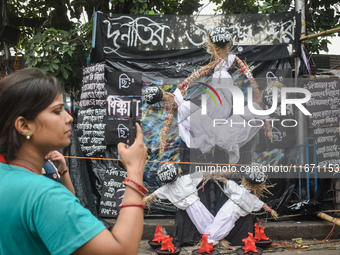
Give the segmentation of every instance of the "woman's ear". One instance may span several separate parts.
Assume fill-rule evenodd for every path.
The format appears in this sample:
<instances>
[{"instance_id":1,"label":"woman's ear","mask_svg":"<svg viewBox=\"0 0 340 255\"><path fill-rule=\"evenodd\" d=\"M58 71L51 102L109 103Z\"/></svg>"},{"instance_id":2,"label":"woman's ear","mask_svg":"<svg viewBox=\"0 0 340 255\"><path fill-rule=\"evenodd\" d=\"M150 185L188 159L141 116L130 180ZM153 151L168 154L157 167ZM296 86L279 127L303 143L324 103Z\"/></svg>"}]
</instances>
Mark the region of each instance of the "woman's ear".
<instances>
[{"instance_id":1,"label":"woman's ear","mask_svg":"<svg viewBox=\"0 0 340 255\"><path fill-rule=\"evenodd\" d=\"M18 133L24 136L26 136L27 133L31 131L30 129L27 121L24 117L20 116L16 119L16 120L14 124L15 129L19 132Z\"/></svg>"}]
</instances>

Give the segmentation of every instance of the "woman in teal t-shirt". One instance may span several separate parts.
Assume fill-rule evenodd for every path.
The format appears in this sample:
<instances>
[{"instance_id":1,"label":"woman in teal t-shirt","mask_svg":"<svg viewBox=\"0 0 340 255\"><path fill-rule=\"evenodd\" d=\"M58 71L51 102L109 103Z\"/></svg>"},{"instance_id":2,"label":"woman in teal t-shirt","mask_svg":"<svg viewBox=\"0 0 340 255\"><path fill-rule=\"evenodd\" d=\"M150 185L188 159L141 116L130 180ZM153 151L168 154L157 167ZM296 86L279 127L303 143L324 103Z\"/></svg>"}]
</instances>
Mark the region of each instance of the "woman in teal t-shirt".
<instances>
[{"instance_id":1,"label":"woman in teal t-shirt","mask_svg":"<svg viewBox=\"0 0 340 255\"><path fill-rule=\"evenodd\" d=\"M143 227L143 213L142 196L147 191L142 185L147 149L143 142L143 132L139 125L136 125L137 133L135 141L130 147L123 143L118 144L117 148L121 158L127 170L127 177L124 182L126 189L120 213L116 223L111 232L106 229L88 210L81 206L78 199L69 191L63 185L41 175L42 168L46 155L51 151L61 149L70 143L72 117L64 109L64 105L60 92L60 85L56 78L48 76L38 69L34 68L27 68L9 75L0 80L0 152L1 156L0 173L0 254L137 254Z\"/></svg>"}]
</instances>

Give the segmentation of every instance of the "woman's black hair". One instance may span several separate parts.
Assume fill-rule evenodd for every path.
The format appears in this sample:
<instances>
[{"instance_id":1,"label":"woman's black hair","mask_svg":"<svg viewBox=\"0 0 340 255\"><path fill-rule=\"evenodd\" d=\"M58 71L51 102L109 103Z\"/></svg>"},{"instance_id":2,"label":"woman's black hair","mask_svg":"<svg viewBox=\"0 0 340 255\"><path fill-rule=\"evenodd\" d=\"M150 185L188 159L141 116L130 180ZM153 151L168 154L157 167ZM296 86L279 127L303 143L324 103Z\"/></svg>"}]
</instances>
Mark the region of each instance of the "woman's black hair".
<instances>
[{"instance_id":1,"label":"woman's black hair","mask_svg":"<svg viewBox=\"0 0 340 255\"><path fill-rule=\"evenodd\" d=\"M19 148L20 148L25 137L17 131L14 125L17 118L21 116L28 120L34 120L38 114L49 106L61 91L61 87L60 83L57 79L46 74L41 70L37 68L26 68L11 74L0 80L0 151L5 157L8 162L14 159Z\"/></svg>"}]
</instances>

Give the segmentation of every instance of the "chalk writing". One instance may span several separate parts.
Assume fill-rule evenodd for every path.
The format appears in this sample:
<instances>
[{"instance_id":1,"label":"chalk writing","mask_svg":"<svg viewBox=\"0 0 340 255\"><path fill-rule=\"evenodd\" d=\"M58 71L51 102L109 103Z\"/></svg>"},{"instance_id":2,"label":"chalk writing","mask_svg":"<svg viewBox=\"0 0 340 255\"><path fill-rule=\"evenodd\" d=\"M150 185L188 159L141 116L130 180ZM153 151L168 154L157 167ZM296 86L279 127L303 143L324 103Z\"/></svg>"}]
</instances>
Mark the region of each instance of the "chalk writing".
<instances>
[{"instance_id":1,"label":"chalk writing","mask_svg":"<svg viewBox=\"0 0 340 255\"><path fill-rule=\"evenodd\" d=\"M165 43L165 39L164 34L166 29L170 29L170 27L156 22L150 18L146 17L139 17L135 19L132 17L123 15L117 18L109 18L103 21L103 23L107 28L106 38L112 40L112 46L103 46L103 51L108 54L113 53L117 54L120 47L117 41L119 39L127 44L125 45L131 47L135 47L139 44L137 43L157 45L158 44L162 45ZM126 57L119 54L122 57Z\"/></svg>"},{"instance_id":2,"label":"chalk writing","mask_svg":"<svg viewBox=\"0 0 340 255\"><path fill-rule=\"evenodd\" d=\"M295 26L294 25L294 21L290 20L291 21L283 22L270 22L268 25L269 31L268 35L271 39L273 41L277 40L280 43L289 43L294 37L294 30Z\"/></svg>"},{"instance_id":3,"label":"chalk writing","mask_svg":"<svg viewBox=\"0 0 340 255\"><path fill-rule=\"evenodd\" d=\"M215 44L222 44L224 45L230 42L232 39L233 34L229 30L227 27L217 27L213 29L212 29L209 34L210 40Z\"/></svg>"},{"instance_id":4,"label":"chalk writing","mask_svg":"<svg viewBox=\"0 0 340 255\"><path fill-rule=\"evenodd\" d=\"M140 72L122 72L107 70L106 73L107 85L106 83L107 93L108 95L131 96L139 96L141 95L142 83L142 73Z\"/></svg>"},{"instance_id":5,"label":"chalk writing","mask_svg":"<svg viewBox=\"0 0 340 255\"><path fill-rule=\"evenodd\" d=\"M79 111L78 115L80 116L93 115L102 115L102 116L106 115L106 109L87 109L85 110Z\"/></svg>"},{"instance_id":6,"label":"chalk writing","mask_svg":"<svg viewBox=\"0 0 340 255\"><path fill-rule=\"evenodd\" d=\"M272 82L275 81L276 81L280 79L272 72L270 71L266 73L266 75L267 85ZM283 79L281 75L281 80Z\"/></svg>"},{"instance_id":7,"label":"chalk writing","mask_svg":"<svg viewBox=\"0 0 340 255\"><path fill-rule=\"evenodd\" d=\"M102 217L109 216L117 216L117 211L113 210L110 208L109 209L105 208L101 208L100 211L100 213Z\"/></svg>"},{"instance_id":8,"label":"chalk writing","mask_svg":"<svg viewBox=\"0 0 340 255\"><path fill-rule=\"evenodd\" d=\"M91 73L100 72L104 72L104 65L95 65L91 66L87 66L87 67L83 69L83 75L87 75Z\"/></svg>"},{"instance_id":9,"label":"chalk writing","mask_svg":"<svg viewBox=\"0 0 340 255\"><path fill-rule=\"evenodd\" d=\"M129 128L127 127L123 124L119 124L118 127L117 132L118 130L118 138L128 138L129 132Z\"/></svg>"},{"instance_id":10,"label":"chalk writing","mask_svg":"<svg viewBox=\"0 0 340 255\"><path fill-rule=\"evenodd\" d=\"M146 103L151 104L151 103L155 97L159 94L159 88L155 86L150 86L146 88L144 92L143 99Z\"/></svg>"},{"instance_id":11,"label":"chalk writing","mask_svg":"<svg viewBox=\"0 0 340 255\"><path fill-rule=\"evenodd\" d=\"M158 174L158 178L163 182L168 181L173 179L174 173L176 176L177 172L175 168L170 168L169 170Z\"/></svg>"},{"instance_id":12,"label":"chalk writing","mask_svg":"<svg viewBox=\"0 0 340 255\"><path fill-rule=\"evenodd\" d=\"M184 49L201 47L206 41L207 37L207 33L217 26L224 27L224 33L213 33L210 38L214 41L219 40L232 41L234 45L269 45L286 43L291 45L295 39L295 32L296 16L293 14L278 14L272 15L254 14L247 17L240 15L221 15L209 16L209 23L206 16L199 16L194 19L190 19L190 24L187 16L173 18L172 16L157 16L149 17L143 16L113 15L112 17L101 14L97 14L100 16L98 24L101 28L101 36L96 38L102 42L100 51L107 55L115 55L121 58L131 58L131 55L124 53L128 49L143 51L161 49ZM188 24L188 26L183 26L183 24Z\"/></svg>"},{"instance_id":13,"label":"chalk writing","mask_svg":"<svg viewBox=\"0 0 340 255\"><path fill-rule=\"evenodd\" d=\"M109 168L105 170L105 171L101 196L99 215L103 217L115 218L118 214L118 207L122 202L124 194L125 188L122 182L127 175L127 171L121 171L116 168Z\"/></svg>"},{"instance_id":14,"label":"chalk writing","mask_svg":"<svg viewBox=\"0 0 340 255\"><path fill-rule=\"evenodd\" d=\"M95 91L104 91L105 89L105 84L101 83L92 83L90 84L84 84L82 87L82 91L90 91L88 90Z\"/></svg>"},{"instance_id":15,"label":"chalk writing","mask_svg":"<svg viewBox=\"0 0 340 255\"><path fill-rule=\"evenodd\" d=\"M207 32L199 27L193 24L190 25L191 31L185 30L185 34L189 42L193 45L199 47L203 45L206 41ZM195 35L199 36L199 38L198 42L195 42L193 38L190 34L190 33L192 30Z\"/></svg>"},{"instance_id":16,"label":"chalk writing","mask_svg":"<svg viewBox=\"0 0 340 255\"><path fill-rule=\"evenodd\" d=\"M116 206L116 202L112 201L102 201L101 200L100 205L104 206L115 207Z\"/></svg>"},{"instance_id":17,"label":"chalk writing","mask_svg":"<svg viewBox=\"0 0 340 255\"><path fill-rule=\"evenodd\" d=\"M118 118L126 118L130 117L130 110L131 102L133 98L129 97L122 97L109 95L107 98L107 114L109 117ZM136 118L139 119L141 118L140 108L141 100L137 98L136 109Z\"/></svg>"},{"instance_id":18,"label":"chalk writing","mask_svg":"<svg viewBox=\"0 0 340 255\"><path fill-rule=\"evenodd\" d=\"M318 163L319 166L326 167L330 166L332 164L336 164L340 165L340 153L339 138L340 140L339 131L339 127L319 127L311 129L315 138L316 144L316 151ZM330 176L329 175L325 174L319 177L325 178Z\"/></svg>"},{"instance_id":19,"label":"chalk writing","mask_svg":"<svg viewBox=\"0 0 340 255\"><path fill-rule=\"evenodd\" d=\"M308 80L304 82L304 87L311 92L311 99L306 103L306 107L312 114L309 118L309 126L313 127L335 125L339 125L340 119L339 120L340 112L340 84L339 79L335 78L330 79L318 79Z\"/></svg>"},{"instance_id":20,"label":"chalk writing","mask_svg":"<svg viewBox=\"0 0 340 255\"><path fill-rule=\"evenodd\" d=\"M130 111L130 101L123 101L125 100L118 98L120 97L112 96L108 96L107 100L108 102L108 115L111 116L116 116L116 114L117 114L121 115L118 117L127 116Z\"/></svg>"},{"instance_id":21,"label":"chalk writing","mask_svg":"<svg viewBox=\"0 0 340 255\"><path fill-rule=\"evenodd\" d=\"M286 138L286 134L285 130L284 132L281 132L278 128L274 127L271 129L272 135L273 133L273 138L271 138L271 142L278 142L282 141L285 136Z\"/></svg>"},{"instance_id":22,"label":"chalk writing","mask_svg":"<svg viewBox=\"0 0 340 255\"><path fill-rule=\"evenodd\" d=\"M119 78L119 87L120 89L125 88L129 88L131 84L131 81L133 84L134 80L133 77L131 80L129 76L124 73L120 75Z\"/></svg>"},{"instance_id":23,"label":"chalk writing","mask_svg":"<svg viewBox=\"0 0 340 255\"><path fill-rule=\"evenodd\" d=\"M79 138L80 145L82 150L86 156L92 156L97 153L104 153L106 149L104 141L105 135L105 124L102 123L106 114L106 95L104 73L104 64L97 64L95 65L83 68L83 82L81 95L79 104L80 108L78 115L78 119L77 128L82 131L82 135Z\"/></svg>"}]
</instances>

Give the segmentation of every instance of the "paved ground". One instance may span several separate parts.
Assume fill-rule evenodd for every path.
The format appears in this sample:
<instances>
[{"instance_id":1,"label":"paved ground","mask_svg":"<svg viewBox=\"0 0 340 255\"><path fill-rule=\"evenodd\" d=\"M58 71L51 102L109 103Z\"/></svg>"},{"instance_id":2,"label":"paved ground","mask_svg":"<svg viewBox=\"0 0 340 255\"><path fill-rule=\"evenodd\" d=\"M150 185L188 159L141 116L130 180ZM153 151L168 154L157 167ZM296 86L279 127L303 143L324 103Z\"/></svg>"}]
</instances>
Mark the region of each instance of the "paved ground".
<instances>
[{"instance_id":1,"label":"paved ground","mask_svg":"<svg viewBox=\"0 0 340 255\"><path fill-rule=\"evenodd\" d=\"M330 240L326 242L319 241L315 240L302 240L302 243L296 243L291 240L287 241L274 241L270 248L264 250L263 254L268 255L294 255L298 254L305 255L340 255L340 240L338 239L336 240ZM152 249L148 243L148 240L142 240L138 254L139 255L156 255L157 253ZM185 247L181 249L180 255L192 255L192 250L196 247ZM219 250L220 254L237 254L236 251L239 247L233 247L233 250Z\"/></svg>"},{"instance_id":2,"label":"paved ground","mask_svg":"<svg viewBox=\"0 0 340 255\"><path fill-rule=\"evenodd\" d=\"M312 221L305 221L289 220L287 221L273 221L263 222L262 226L266 227L265 232L267 236L274 240L270 248L264 250L264 255L294 255L298 254L307 255L340 255L340 227L328 222L322 220ZM157 253L152 249L147 241L152 239L156 225L160 224L165 228L170 235L173 231L173 227L174 221L170 219L147 219L145 220L143 237L138 254L141 255L156 255ZM180 255L191 255L193 250L199 248L188 246L181 249ZM242 247L233 247L233 250L219 250L220 254L237 254L236 250ZM302 243L296 243L291 239L301 238ZM331 239L328 241L321 241L327 238Z\"/></svg>"},{"instance_id":3,"label":"paved ground","mask_svg":"<svg viewBox=\"0 0 340 255\"><path fill-rule=\"evenodd\" d=\"M334 227L332 223L323 220L305 221L292 220L278 221L268 221L266 222L264 218L261 222L263 227L265 227L265 234L270 238L274 240L290 240L294 238L301 238L305 240L324 240L330 233L333 239L340 239L340 226L336 226ZM144 227L142 239L145 240L149 240L153 239L154 233L157 225L161 225L171 237L174 232L174 227L175 219L144 219ZM108 223L112 225L114 224L115 220L107 220Z\"/></svg>"},{"instance_id":4,"label":"paved ground","mask_svg":"<svg viewBox=\"0 0 340 255\"><path fill-rule=\"evenodd\" d=\"M298 254L307 255L340 255L340 226L334 225L323 220L303 221L299 220L271 221L262 220L262 224L265 228L265 235L274 240L270 248L265 250L263 254L268 255L294 255ZM156 226L160 225L172 236L174 225L174 219L145 219L143 235L138 255L156 255L157 253L152 249L147 241L153 239ZM192 250L200 248L188 246L181 249L180 255L192 255ZM236 249L241 247L233 247L235 250L219 250L221 254L237 254ZM302 243L296 243L291 240L297 238L301 238ZM108 220L109 223L114 224L114 220ZM326 239L327 237L330 241L320 241Z\"/></svg>"}]
</instances>

